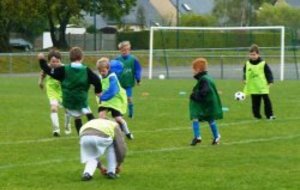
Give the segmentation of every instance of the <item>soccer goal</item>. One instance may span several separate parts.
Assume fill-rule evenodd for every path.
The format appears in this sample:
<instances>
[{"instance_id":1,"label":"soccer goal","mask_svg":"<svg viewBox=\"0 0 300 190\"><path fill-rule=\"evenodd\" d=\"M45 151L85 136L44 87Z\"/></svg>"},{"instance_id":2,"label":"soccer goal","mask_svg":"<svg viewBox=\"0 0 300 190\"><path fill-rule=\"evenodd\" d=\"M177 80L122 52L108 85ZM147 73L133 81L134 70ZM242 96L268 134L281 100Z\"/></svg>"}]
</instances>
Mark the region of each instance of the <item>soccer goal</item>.
<instances>
[{"instance_id":1,"label":"soccer goal","mask_svg":"<svg viewBox=\"0 0 300 190\"><path fill-rule=\"evenodd\" d=\"M167 27L155 26L150 28L149 59L149 79L155 78L163 75L167 78L184 78L191 77L192 73L191 68L191 61L198 57L206 57L209 63L209 71L215 78L232 78L241 79L243 66L248 58L248 53L249 47L253 44L257 44L260 48L260 54L271 67L275 78L284 80L285 54L285 28L282 26L264 26L242 27Z\"/></svg>"}]
</instances>

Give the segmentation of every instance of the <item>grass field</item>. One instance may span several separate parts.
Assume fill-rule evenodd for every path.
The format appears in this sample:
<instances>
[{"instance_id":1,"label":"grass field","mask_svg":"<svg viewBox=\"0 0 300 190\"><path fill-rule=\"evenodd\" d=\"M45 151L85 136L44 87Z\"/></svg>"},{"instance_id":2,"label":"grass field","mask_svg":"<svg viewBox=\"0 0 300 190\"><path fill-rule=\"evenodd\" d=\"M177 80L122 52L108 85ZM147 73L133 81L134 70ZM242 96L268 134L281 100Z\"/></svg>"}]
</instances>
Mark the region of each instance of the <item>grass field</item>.
<instances>
[{"instance_id":1,"label":"grass field","mask_svg":"<svg viewBox=\"0 0 300 190\"><path fill-rule=\"evenodd\" d=\"M14 190L19 189L25 190L40 189L78 189L151 190L160 189L164 190L207 189L243 189L300 189L300 131L299 127L300 119L299 115L300 99L299 81L290 81L278 82L271 88L271 97L277 119L273 121L263 120L254 120L251 115L249 98L242 102L233 101L233 94L242 88L242 83L238 81L226 80L218 80L217 84L224 106L230 109L224 113L225 118L217 122L222 136L221 145L211 146L211 134L207 124L202 124L203 143L192 148L189 144L192 138L192 132L188 115L188 99L190 90L194 84L194 80L144 80L142 85L135 88L134 100L135 104L135 117L131 120L126 118L130 127L136 138L132 141L127 141L129 150L120 177L116 180L109 180L101 176L97 170L91 182L81 182L81 175L84 167L79 160L79 141L74 127L71 136L62 135L59 139L52 137L51 132L48 101L44 93L38 89L36 77L0 77L0 94L1 100L0 119L1 123L0 134L0 189ZM96 106L92 95L90 101L91 106L96 114ZM179 95L181 91L188 92L184 95Z\"/></svg>"}]
</instances>

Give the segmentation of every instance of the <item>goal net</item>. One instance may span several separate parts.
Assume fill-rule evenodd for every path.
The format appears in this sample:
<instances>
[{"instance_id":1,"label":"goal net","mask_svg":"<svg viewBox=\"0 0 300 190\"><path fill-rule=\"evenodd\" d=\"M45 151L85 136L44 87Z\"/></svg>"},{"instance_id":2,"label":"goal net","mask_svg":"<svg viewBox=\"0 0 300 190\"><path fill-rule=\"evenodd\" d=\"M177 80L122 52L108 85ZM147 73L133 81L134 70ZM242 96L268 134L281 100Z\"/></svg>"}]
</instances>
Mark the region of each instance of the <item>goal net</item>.
<instances>
[{"instance_id":1,"label":"goal net","mask_svg":"<svg viewBox=\"0 0 300 190\"><path fill-rule=\"evenodd\" d=\"M204 57L208 60L209 66L209 73L216 78L235 79L242 79L242 69L245 63L248 59L248 55L249 47L253 44L257 44L260 48L260 53L262 57L271 67L275 79L284 80L285 76L285 28L281 26L242 27L163 27L157 26L150 29L149 66L149 79L156 78L163 75L167 78L187 78L192 76L191 63L195 58Z\"/></svg>"}]
</instances>

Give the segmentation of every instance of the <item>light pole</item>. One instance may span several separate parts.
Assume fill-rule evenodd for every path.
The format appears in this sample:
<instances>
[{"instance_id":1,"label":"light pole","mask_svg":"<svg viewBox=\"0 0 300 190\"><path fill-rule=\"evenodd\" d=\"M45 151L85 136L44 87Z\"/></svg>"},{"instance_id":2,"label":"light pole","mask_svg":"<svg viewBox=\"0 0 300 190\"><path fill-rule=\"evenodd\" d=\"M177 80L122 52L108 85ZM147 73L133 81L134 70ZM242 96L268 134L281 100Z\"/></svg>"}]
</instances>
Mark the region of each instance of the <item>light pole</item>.
<instances>
[{"instance_id":1,"label":"light pole","mask_svg":"<svg viewBox=\"0 0 300 190\"><path fill-rule=\"evenodd\" d=\"M94 24L94 49L96 52L97 48L97 38L96 40L97 36L96 37L97 33L96 20L96 4L95 0L93 0L93 10Z\"/></svg>"},{"instance_id":2,"label":"light pole","mask_svg":"<svg viewBox=\"0 0 300 190\"><path fill-rule=\"evenodd\" d=\"M180 22L179 19L179 0L176 0L176 26L178 27L180 23L178 22ZM179 46L179 30L177 30L176 33L176 47L178 50Z\"/></svg>"}]
</instances>

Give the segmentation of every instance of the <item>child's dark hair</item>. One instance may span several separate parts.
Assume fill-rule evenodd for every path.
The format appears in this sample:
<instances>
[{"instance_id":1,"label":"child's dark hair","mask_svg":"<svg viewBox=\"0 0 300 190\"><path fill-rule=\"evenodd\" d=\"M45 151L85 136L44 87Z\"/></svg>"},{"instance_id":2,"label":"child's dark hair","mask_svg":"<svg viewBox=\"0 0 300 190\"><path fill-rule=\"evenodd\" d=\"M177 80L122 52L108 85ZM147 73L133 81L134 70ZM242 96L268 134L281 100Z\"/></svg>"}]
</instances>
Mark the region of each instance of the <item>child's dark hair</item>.
<instances>
[{"instance_id":1,"label":"child's dark hair","mask_svg":"<svg viewBox=\"0 0 300 190\"><path fill-rule=\"evenodd\" d=\"M52 57L54 57L60 60L61 60L61 55L59 51L55 49L53 49L49 51L48 55L47 59L48 57L48 61L50 61Z\"/></svg>"},{"instance_id":2,"label":"child's dark hair","mask_svg":"<svg viewBox=\"0 0 300 190\"><path fill-rule=\"evenodd\" d=\"M254 52L258 54L259 54L259 49L258 45L254 44L252 44L249 50L250 53Z\"/></svg>"},{"instance_id":3,"label":"child's dark hair","mask_svg":"<svg viewBox=\"0 0 300 190\"><path fill-rule=\"evenodd\" d=\"M78 61L82 60L83 56L83 52L82 52L81 48L77 47L72 47L74 48L71 48L69 56L70 56L70 60L71 62Z\"/></svg>"}]
</instances>

